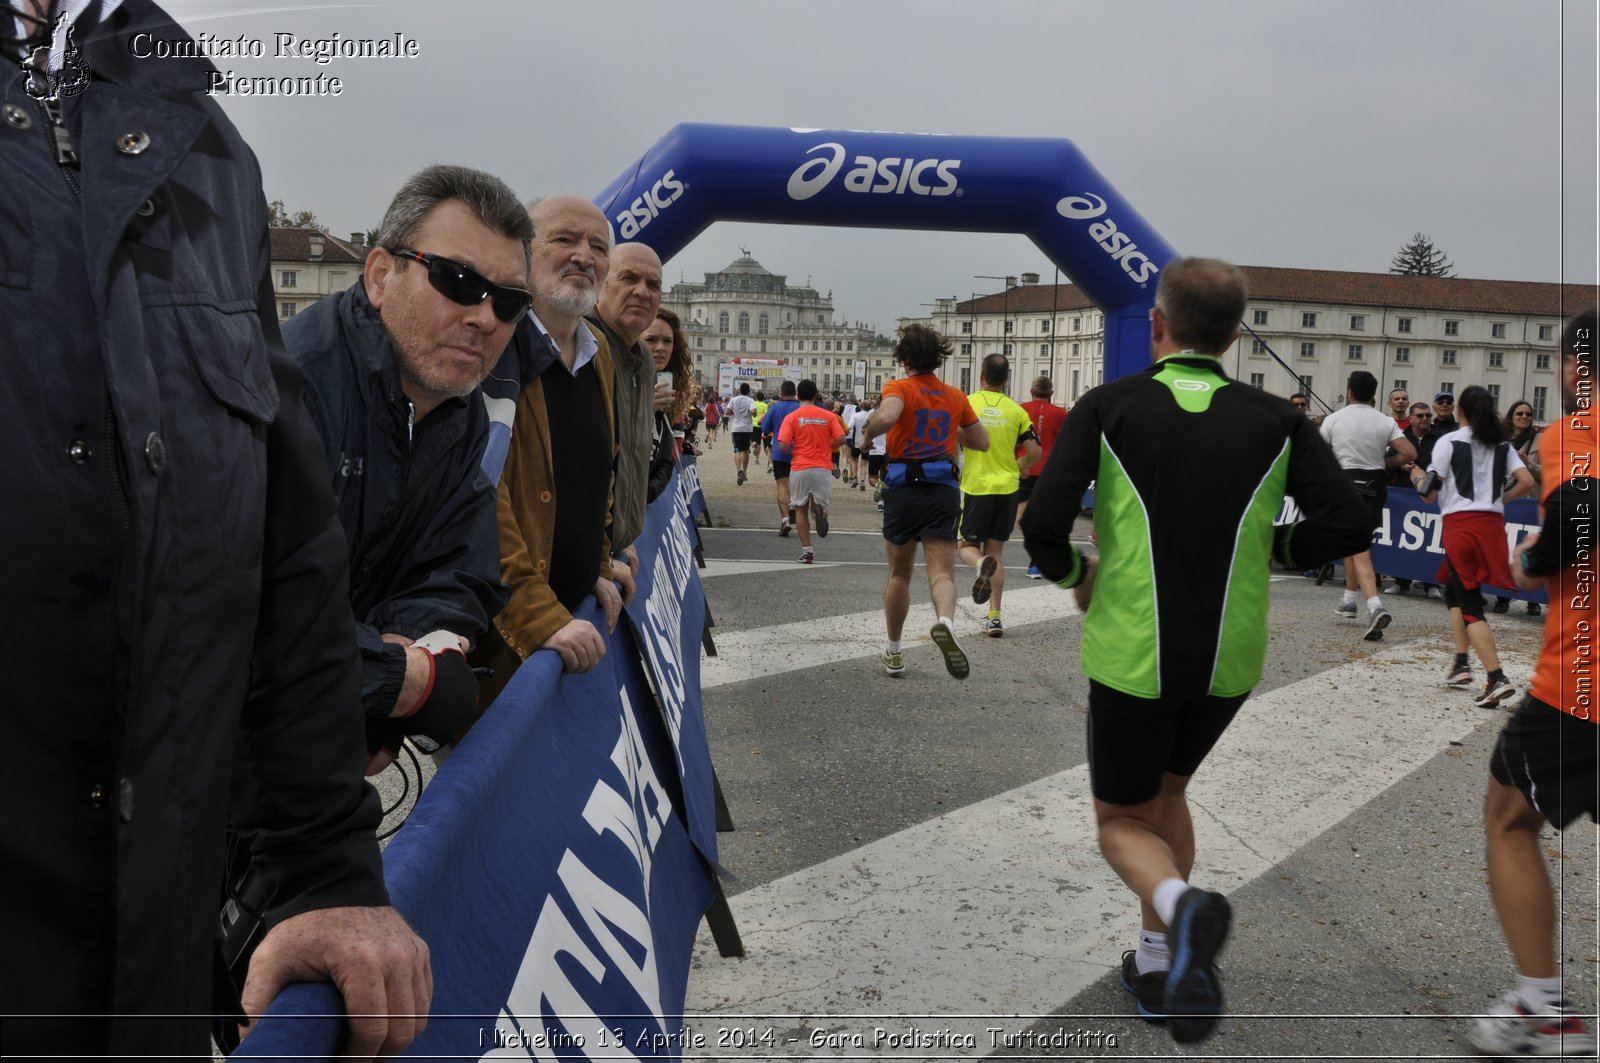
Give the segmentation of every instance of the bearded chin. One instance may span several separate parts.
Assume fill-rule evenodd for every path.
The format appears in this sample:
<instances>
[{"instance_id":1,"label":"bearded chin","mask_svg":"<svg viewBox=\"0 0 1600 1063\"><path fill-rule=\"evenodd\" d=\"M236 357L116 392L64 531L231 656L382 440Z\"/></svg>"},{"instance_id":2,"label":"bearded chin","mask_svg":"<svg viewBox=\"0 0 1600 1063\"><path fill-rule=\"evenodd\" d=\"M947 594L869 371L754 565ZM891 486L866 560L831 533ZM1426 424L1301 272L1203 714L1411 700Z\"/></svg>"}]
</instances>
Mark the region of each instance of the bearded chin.
<instances>
[{"instance_id":1,"label":"bearded chin","mask_svg":"<svg viewBox=\"0 0 1600 1063\"><path fill-rule=\"evenodd\" d=\"M547 301L552 308L564 314L582 316L589 314L597 305L598 291L593 287L586 289L577 286L557 285L551 292Z\"/></svg>"}]
</instances>

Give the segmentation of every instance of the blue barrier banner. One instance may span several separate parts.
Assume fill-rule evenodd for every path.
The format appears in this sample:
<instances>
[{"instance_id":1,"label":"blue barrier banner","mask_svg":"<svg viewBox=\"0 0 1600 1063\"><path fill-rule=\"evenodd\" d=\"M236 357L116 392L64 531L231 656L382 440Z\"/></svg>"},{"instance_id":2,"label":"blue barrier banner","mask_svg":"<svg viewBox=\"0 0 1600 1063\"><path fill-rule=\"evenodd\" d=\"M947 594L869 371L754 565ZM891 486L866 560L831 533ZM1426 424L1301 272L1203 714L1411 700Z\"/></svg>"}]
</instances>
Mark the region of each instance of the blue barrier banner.
<instances>
[{"instance_id":1,"label":"blue barrier banner","mask_svg":"<svg viewBox=\"0 0 1600 1063\"><path fill-rule=\"evenodd\" d=\"M1382 522L1373 534L1372 559L1376 571L1382 575L1439 585L1438 570L1444 559L1443 520L1436 503L1424 505L1412 490L1403 487L1389 489ZM1522 497L1504 506L1508 552L1523 536L1540 528L1537 501ZM1543 589L1531 592L1515 588L1497 588L1485 584L1484 594L1545 603L1549 599ZM1275 524L1290 523L1300 519L1300 512L1292 498L1286 498Z\"/></svg>"},{"instance_id":2,"label":"blue barrier banner","mask_svg":"<svg viewBox=\"0 0 1600 1063\"><path fill-rule=\"evenodd\" d=\"M691 520L708 512L708 508L699 476L694 455L685 450L680 457L677 471L679 476L685 484L689 494L689 509Z\"/></svg>"},{"instance_id":3,"label":"blue barrier banner","mask_svg":"<svg viewBox=\"0 0 1600 1063\"><path fill-rule=\"evenodd\" d=\"M700 679L701 638L705 616L705 598L694 558L696 535L692 513L692 494L699 482L676 474L667 489L647 507L644 530L636 543L639 559L635 593L625 612L653 680L675 754L689 834L704 857L714 865L717 859L716 823L712 767L704 721Z\"/></svg>"},{"instance_id":4,"label":"blue barrier banner","mask_svg":"<svg viewBox=\"0 0 1600 1063\"><path fill-rule=\"evenodd\" d=\"M698 692L698 618L687 641L681 633L695 611L669 599L676 591L700 588L691 563L684 581L685 497L675 488L641 537L640 621L620 621L600 665L585 675L563 675L555 652L535 653L444 764L383 857L392 902L430 945L434 977L433 1019L405 1056L415 1058L498 1059L680 1059L685 1037L681 1018L695 931L713 896L709 858L716 854L710 768ZM343 1032L342 1005L330 985L299 984L282 993L232 1059L330 1056ZM640 654L648 652L670 702L666 714L657 708ZM604 618L591 600L577 614L604 629ZM647 648L634 639L636 628L651 642Z\"/></svg>"}]
</instances>

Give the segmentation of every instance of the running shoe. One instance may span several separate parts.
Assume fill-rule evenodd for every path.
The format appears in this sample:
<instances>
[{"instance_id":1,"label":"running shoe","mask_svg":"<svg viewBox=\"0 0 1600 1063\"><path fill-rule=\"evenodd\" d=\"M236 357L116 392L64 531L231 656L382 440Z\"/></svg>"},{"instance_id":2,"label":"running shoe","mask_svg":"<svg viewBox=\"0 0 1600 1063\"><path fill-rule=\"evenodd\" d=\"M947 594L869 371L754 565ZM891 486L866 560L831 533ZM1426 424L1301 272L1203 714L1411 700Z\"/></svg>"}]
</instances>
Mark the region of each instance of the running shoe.
<instances>
[{"instance_id":1,"label":"running shoe","mask_svg":"<svg viewBox=\"0 0 1600 1063\"><path fill-rule=\"evenodd\" d=\"M876 510L881 513L884 512L884 503L881 501L877 501L875 504Z\"/></svg>"},{"instance_id":2,"label":"running shoe","mask_svg":"<svg viewBox=\"0 0 1600 1063\"><path fill-rule=\"evenodd\" d=\"M1445 680L1445 685L1458 687L1471 685L1472 681L1472 672L1469 666L1452 664Z\"/></svg>"},{"instance_id":3,"label":"running shoe","mask_svg":"<svg viewBox=\"0 0 1600 1063\"><path fill-rule=\"evenodd\" d=\"M811 513L814 526L819 537L827 537L829 531L828 514L828 508L813 501L811 505Z\"/></svg>"},{"instance_id":4,"label":"running shoe","mask_svg":"<svg viewBox=\"0 0 1600 1063\"><path fill-rule=\"evenodd\" d=\"M1182 1043L1196 1043L1213 1033L1224 1004L1215 961L1226 940L1231 925L1231 905L1221 893L1191 888L1180 897L1176 907L1169 940L1173 962L1164 986L1164 1009L1170 1021L1169 1028L1175 1041Z\"/></svg>"},{"instance_id":5,"label":"running shoe","mask_svg":"<svg viewBox=\"0 0 1600 1063\"><path fill-rule=\"evenodd\" d=\"M969 673L969 663L966 655L959 645L953 632L948 625L938 621L930 630L930 636L942 654L946 668L950 675L957 679L965 679Z\"/></svg>"},{"instance_id":6,"label":"running shoe","mask_svg":"<svg viewBox=\"0 0 1600 1063\"><path fill-rule=\"evenodd\" d=\"M1143 974L1138 973L1135 959L1137 950L1127 950L1123 954L1120 982L1121 988L1136 999L1138 1015L1147 1022L1158 1023L1167 1020L1164 999L1164 987L1168 971L1154 971Z\"/></svg>"},{"instance_id":7,"label":"running shoe","mask_svg":"<svg viewBox=\"0 0 1600 1063\"><path fill-rule=\"evenodd\" d=\"M787 537L790 533L792 526L788 518L781 521L778 531L779 537Z\"/></svg>"},{"instance_id":8,"label":"running shoe","mask_svg":"<svg viewBox=\"0 0 1600 1063\"><path fill-rule=\"evenodd\" d=\"M992 592L992 580L997 568L997 563L995 557L985 555L980 563L977 576L972 585L972 599L975 604L985 604L989 599Z\"/></svg>"},{"instance_id":9,"label":"running shoe","mask_svg":"<svg viewBox=\"0 0 1600 1063\"><path fill-rule=\"evenodd\" d=\"M995 638L1003 637L1003 628L1001 618L997 617L985 617L980 624L980 631L988 637Z\"/></svg>"},{"instance_id":10,"label":"running shoe","mask_svg":"<svg viewBox=\"0 0 1600 1063\"><path fill-rule=\"evenodd\" d=\"M1437 586L1430 586L1426 588L1425 597L1429 599L1438 600L1442 598L1442 594L1440 590Z\"/></svg>"},{"instance_id":11,"label":"running shoe","mask_svg":"<svg viewBox=\"0 0 1600 1063\"><path fill-rule=\"evenodd\" d=\"M1497 597L1495 603L1491 608L1493 613L1500 614L1504 614L1508 612L1510 607L1510 599L1506 597Z\"/></svg>"},{"instance_id":12,"label":"running shoe","mask_svg":"<svg viewBox=\"0 0 1600 1063\"><path fill-rule=\"evenodd\" d=\"M1490 1056L1583 1057L1595 1058L1597 1038L1586 1026L1577 1009L1566 997L1535 1014L1527 1009L1513 990L1497 1000L1486 1015L1474 1019L1468 1034L1469 1043L1479 1052Z\"/></svg>"},{"instance_id":13,"label":"running shoe","mask_svg":"<svg viewBox=\"0 0 1600 1063\"><path fill-rule=\"evenodd\" d=\"M1384 608L1380 607L1371 613L1369 630L1363 636L1364 640L1374 642L1383 640L1383 631L1390 623L1392 619L1391 614Z\"/></svg>"},{"instance_id":14,"label":"running shoe","mask_svg":"<svg viewBox=\"0 0 1600 1063\"><path fill-rule=\"evenodd\" d=\"M1343 603L1336 607L1334 611L1335 615L1344 619L1356 619L1358 615L1358 608L1356 603Z\"/></svg>"},{"instance_id":15,"label":"running shoe","mask_svg":"<svg viewBox=\"0 0 1600 1063\"><path fill-rule=\"evenodd\" d=\"M1043 578L1036 565L1030 564L1027 569L1026 574L1029 579L1039 580Z\"/></svg>"},{"instance_id":16,"label":"running shoe","mask_svg":"<svg viewBox=\"0 0 1600 1063\"><path fill-rule=\"evenodd\" d=\"M903 654L899 652L892 652L886 649L881 657L886 675L893 677L901 675L906 671L903 662Z\"/></svg>"},{"instance_id":17,"label":"running shoe","mask_svg":"<svg viewBox=\"0 0 1600 1063\"><path fill-rule=\"evenodd\" d=\"M1528 602L1526 608L1526 612L1528 616L1540 616L1542 612L1542 608L1539 602Z\"/></svg>"},{"instance_id":18,"label":"running shoe","mask_svg":"<svg viewBox=\"0 0 1600 1063\"><path fill-rule=\"evenodd\" d=\"M1479 707L1492 708L1515 694L1516 688L1503 677L1497 680L1490 679L1486 681L1484 692L1475 700L1474 704Z\"/></svg>"},{"instance_id":19,"label":"running shoe","mask_svg":"<svg viewBox=\"0 0 1600 1063\"><path fill-rule=\"evenodd\" d=\"M880 481L875 487L873 493L873 498L874 502L879 503L881 509L881 504L883 500L885 489L885 485Z\"/></svg>"},{"instance_id":20,"label":"running shoe","mask_svg":"<svg viewBox=\"0 0 1600 1063\"><path fill-rule=\"evenodd\" d=\"M810 564L814 563L814 552L809 548L805 548L801 553L798 559L798 563L805 564Z\"/></svg>"},{"instance_id":21,"label":"running shoe","mask_svg":"<svg viewBox=\"0 0 1600 1063\"><path fill-rule=\"evenodd\" d=\"M737 473L737 477L736 486L743 486L747 479L745 471L739 470Z\"/></svg>"}]
</instances>

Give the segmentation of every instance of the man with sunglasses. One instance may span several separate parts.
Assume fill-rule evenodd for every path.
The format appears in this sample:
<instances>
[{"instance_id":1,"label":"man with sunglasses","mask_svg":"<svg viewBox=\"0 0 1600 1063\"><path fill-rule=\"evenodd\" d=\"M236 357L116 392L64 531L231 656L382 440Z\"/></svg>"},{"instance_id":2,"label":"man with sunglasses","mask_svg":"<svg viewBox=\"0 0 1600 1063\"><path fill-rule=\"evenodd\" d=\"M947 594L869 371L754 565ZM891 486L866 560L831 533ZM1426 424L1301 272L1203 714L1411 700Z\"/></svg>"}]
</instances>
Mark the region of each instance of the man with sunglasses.
<instances>
[{"instance_id":1,"label":"man with sunglasses","mask_svg":"<svg viewBox=\"0 0 1600 1063\"><path fill-rule=\"evenodd\" d=\"M350 549L350 590L363 666L363 701L368 720L369 774L387 766L407 734L427 753L460 736L475 716L479 688L464 655L504 603L493 486L481 469L489 425L485 403L475 394L532 301L525 285L532 227L518 197L496 176L461 167L436 164L409 178L392 200L360 277L347 291L324 299L284 324L285 345L308 376L307 401L323 436L329 475Z\"/></svg>"}]
</instances>

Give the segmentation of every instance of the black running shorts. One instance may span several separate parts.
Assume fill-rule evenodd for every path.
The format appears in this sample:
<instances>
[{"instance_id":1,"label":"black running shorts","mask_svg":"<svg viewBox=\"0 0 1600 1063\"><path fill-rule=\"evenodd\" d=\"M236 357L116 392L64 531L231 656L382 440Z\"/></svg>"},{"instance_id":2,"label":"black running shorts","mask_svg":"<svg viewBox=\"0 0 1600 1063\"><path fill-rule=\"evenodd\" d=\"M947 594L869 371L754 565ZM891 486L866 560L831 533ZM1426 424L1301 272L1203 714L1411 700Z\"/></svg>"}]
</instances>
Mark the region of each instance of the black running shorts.
<instances>
[{"instance_id":1,"label":"black running shorts","mask_svg":"<svg viewBox=\"0 0 1600 1063\"><path fill-rule=\"evenodd\" d=\"M887 460L886 454L873 454L869 453L867 457L868 463L868 476L872 479L879 479Z\"/></svg>"},{"instance_id":2,"label":"black running shorts","mask_svg":"<svg viewBox=\"0 0 1600 1063\"><path fill-rule=\"evenodd\" d=\"M1032 491L1039 478L1036 474L1035 476L1025 476L1020 479L1019 484L1018 498L1019 502L1025 503L1030 499Z\"/></svg>"},{"instance_id":3,"label":"black running shorts","mask_svg":"<svg viewBox=\"0 0 1600 1063\"><path fill-rule=\"evenodd\" d=\"M1088 727L1088 754L1092 791L1095 799L1115 805L1136 805L1157 797L1165 772L1185 777L1192 776L1230 723L1249 694L1222 697L1200 694L1173 695L1153 700L1129 695L1090 679Z\"/></svg>"},{"instance_id":4,"label":"black running shorts","mask_svg":"<svg viewBox=\"0 0 1600 1063\"><path fill-rule=\"evenodd\" d=\"M1529 695L1522 700L1501 732L1491 757L1490 772L1496 782L1519 789L1555 829L1562 830L1585 812L1593 820L1597 820L1597 787L1600 783L1597 773L1597 748L1600 744L1600 724L1567 714Z\"/></svg>"},{"instance_id":5,"label":"black running shorts","mask_svg":"<svg viewBox=\"0 0 1600 1063\"><path fill-rule=\"evenodd\" d=\"M791 474L791 463L787 461L771 460L771 467L772 474L775 480L781 480L788 479Z\"/></svg>"},{"instance_id":6,"label":"black running shorts","mask_svg":"<svg viewBox=\"0 0 1600 1063\"><path fill-rule=\"evenodd\" d=\"M1018 497L1016 493L1000 495L973 495L962 493L961 540L981 545L987 540L1003 542L1008 540L1015 526Z\"/></svg>"},{"instance_id":7,"label":"black running shorts","mask_svg":"<svg viewBox=\"0 0 1600 1063\"><path fill-rule=\"evenodd\" d=\"M1355 488L1367 512L1368 522L1371 531L1375 531L1382 523L1386 505L1387 487L1387 474L1381 470L1363 470L1345 469L1345 474Z\"/></svg>"},{"instance_id":8,"label":"black running shorts","mask_svg":"<svg viewBox=\"0 0 1600 1063\"><path fill-rule=\"evenodd\" d=\"M956 540L960 510L960 492L955 487L931 484L912 484L887 490L884 495L883 534L885 539L895 545L927 539Z\"/></svg>"},{"instance_id":9,"label":"black running shorts","mask_svg":"<svg viewBox=\"0 0 1600 1063\"><path fill-rule=\"evenodd\" d=\"M755 436L755 432L746 432L734 431L729 434L731 434L734 453L749 452L752 438Z\"/></svg>"}]
</instances>

